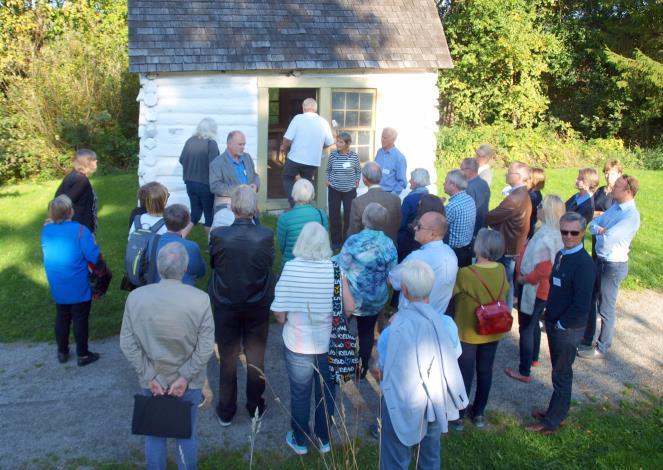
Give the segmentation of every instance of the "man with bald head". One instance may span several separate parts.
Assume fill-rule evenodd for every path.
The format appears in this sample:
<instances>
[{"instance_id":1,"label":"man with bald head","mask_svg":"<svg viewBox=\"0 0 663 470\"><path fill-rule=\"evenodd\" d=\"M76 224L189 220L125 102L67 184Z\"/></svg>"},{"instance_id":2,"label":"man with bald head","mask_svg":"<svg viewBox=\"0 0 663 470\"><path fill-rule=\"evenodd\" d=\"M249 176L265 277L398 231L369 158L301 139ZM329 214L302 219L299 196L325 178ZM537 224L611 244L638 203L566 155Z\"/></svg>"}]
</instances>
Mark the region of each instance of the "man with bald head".
<instances>
[{"instance_id":1,"label":"man with bald head","mask_svg":"<svg viewBox=\"0 0 663 470\"><path fill-rule=\"evenodd\" d=\"M530 180L531 171L529 166L519 162L514 162L509 166L506 176L506 181L510 188L506 196L498 207L488 212L485 220L487 225L501 232L505 240L505 255L501 261L505 267L510 286L507 301L510 308L513 306L513 302L515 257L520 253L526 241L529 231L532 206L526 182Z\"/></svg>"},{"instance_id":2,"label":"man with bald head","mask_svg":"<svg viewBox=\"0 0 663 470\"><path fill-rule=\"evenodd\" d=\"M397 236L401 218L401 202L399 197L386 191L381 187L380 182L383 177L382 169L378 163L374 162L367 162L362 169L362 178L364 183L368 189L366 193L356 198L352 201L350 213L350 222L347 237L363 231L364 227L362 220L362 216L365 209L369 204L375 202L387 209L388 215L387 223L383 230L384 233L391 238L395 246L397 246Z\"/></svg>"},{"instance_id":3,"label":"man with bald head","mask_svg":"<svg viewBox=\"0 0 663 470\"><path fill-rule=\"evenodd\" d=\"M219 206L221 198L228 198L234 188L242 184L249 185L257 192L260 185L260 179L256 172L252 157L244 151L246 143L246 137L240 130L232 130L227 137L227 146L225 151L211 162L209 167L210 189L215 195L215 206Z\"/></svg>"},{"instance_id":4,"label":"man with bald head","mask_svg":"<svg viewBox=\"0 0 663 470\"><path fill-rule=\"evenodd\" d=\"M429 265L435 274L434 286L430 295L430 303L436 312L444 316L452 295L458 269L457 258L454 252L443 240L448 228L447 219L441 214L437 212L425 212L414 227L416 241L421 244L420 248L410 253L399 266L390 272L390 281L395 290L400 290L400 278L399 267L411 260L420 260ZM399 310L406 306L408 301L401 291L399 302ZM456 346L460 348L459 341Z\"/></svg>"},{"instance_id":5,"label":"man with bald head","mask_svg":"<svg viewBox=\"0 0 663 470\"><path fill-rule=\"evenodd\" d=\"M407 185L407 163L403 154L395 147L395 143L397 136L397 130L387 127L382 130L381 143L382 147L377 152L375 162L379 164L382 170L382 178L380 182L381 187L387 192L399 195Z\"/></svg>"},{"instance_id":6,"label":"man with bald head","mask_svg":"<svg viewBox=\"0 0 663 470\"><path fill-rule=\"evenodd\" d=\"M301 177L314 183L317 169L320 165L323 149L332 145L335 141L329 123L322 117L317 114L317 102L312 98L307 98L302 102L303 113L294 117L284 135L281 151L288 154L282 173L284 191L288 198L291 208L294 204L291 195L294 182Z\"/></svg>"}]
</instances>

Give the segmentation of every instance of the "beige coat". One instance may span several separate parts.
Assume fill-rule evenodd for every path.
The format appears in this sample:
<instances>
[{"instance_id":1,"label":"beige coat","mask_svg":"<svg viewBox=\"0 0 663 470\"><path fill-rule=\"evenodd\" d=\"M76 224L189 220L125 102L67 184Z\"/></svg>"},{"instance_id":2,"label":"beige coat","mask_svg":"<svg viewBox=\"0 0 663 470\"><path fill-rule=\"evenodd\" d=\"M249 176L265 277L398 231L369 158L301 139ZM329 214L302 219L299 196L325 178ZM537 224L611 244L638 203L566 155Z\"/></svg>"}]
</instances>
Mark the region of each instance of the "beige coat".
<instances>
[{"instance_id":1,"label":"beige coat","mask_svg":"<svg viewBox=\"0 0 663 470\"><path fill-rule=\"evenodd\" d=\"M175 280L163 279L159 283L146 285L131 292L126 301L120 337L121 350L138 374L141 387L148 388L151 380L156 379L162 387L166 388L181 376L189 382L189 389L201 389L206 379L207 363L213 351L214 337L214 323L208 294L198 289Z\"/></svg>"}]
</instances>

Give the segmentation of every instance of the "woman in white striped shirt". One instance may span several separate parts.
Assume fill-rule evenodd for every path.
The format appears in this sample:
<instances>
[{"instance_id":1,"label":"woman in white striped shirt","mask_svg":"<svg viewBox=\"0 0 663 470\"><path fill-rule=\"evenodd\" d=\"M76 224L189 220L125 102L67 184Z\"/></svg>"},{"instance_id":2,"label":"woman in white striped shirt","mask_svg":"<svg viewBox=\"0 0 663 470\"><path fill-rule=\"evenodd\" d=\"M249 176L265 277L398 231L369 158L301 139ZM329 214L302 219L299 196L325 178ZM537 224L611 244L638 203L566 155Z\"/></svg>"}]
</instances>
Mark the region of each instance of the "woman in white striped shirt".
<instances>
[{"instance_id":1,"label":"woman in white striped shirt","mask_svg":"<svg viewBox=\"0 0 663 470\"><path fill-rule=\"evenodd\" d=\"M361 173L361 168L358 155L349 149L352 142L350 134L346 132L340 132L336 139L336 150L329 155L327 165L328 206L332 249L339 250L346 237L349 225L350 210L352 201L356 196L356 189L359 184ZM341 223L341 203L343 207L343 223Z\"/></svg>"},{"instance_id":2,"label":"woman in white striped shirt","mask_svg":"<svg viewBox=\"0 0 663 470\"><path fill-rule=\"evenodd\" d=\"M316 222L309 222L303 227L293 250L294 259L286 263L275 289L275 296L271 309L280 323L284 324L283 335L285 346L285 356L290 386L291 400L292 431L287 434L286 443L299 455L307 453L307 442L313 442L322 453L330 451L328 424L332 415L335 386L330 373L327 357L332 326L332 302L334 291L334 273L328 236L324 227ZM344 311L349 317L354 309L354 303L344 275L342 281L342 295ZM315 441L310 433L309 423L311 390L314 386L315 404Z\"/></svg>"}]
</instances>

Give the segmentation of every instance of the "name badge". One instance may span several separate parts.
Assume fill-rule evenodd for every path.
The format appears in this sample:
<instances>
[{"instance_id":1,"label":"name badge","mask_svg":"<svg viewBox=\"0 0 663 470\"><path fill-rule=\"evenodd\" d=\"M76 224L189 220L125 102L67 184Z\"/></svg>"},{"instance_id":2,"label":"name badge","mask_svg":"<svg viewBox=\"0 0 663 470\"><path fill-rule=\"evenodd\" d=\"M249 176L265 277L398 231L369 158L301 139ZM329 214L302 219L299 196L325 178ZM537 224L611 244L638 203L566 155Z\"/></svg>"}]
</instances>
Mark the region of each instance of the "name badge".
<instances>
[{"instance_id":1,"label":"name badge","mask_svg":"<svg viewBox=\"0 0 663 470\"><path fill-rule=\"evenodd\" d=\"M557 277L553 277L553 285L558 286L556 287L561 287L561 279Z\"/></svg>"},{"instance_id":2,"label":"name badge","mask_svg":"<svg viewBox=\"0 0 663 470\"><path fill-rule=\"evenodd\" d=\"M346 162L343 163L342 168L347 169L351 167L351 163L346 161Z\"/></svg>"},{"instance_id":3,"label":"name badge","mask_svg":"<svg viewBox=\"0 0 663 470\"><path fill-rule=\"evenodd\" d=\"M382 173L388 175L392 172L388 169L382 169Z\"/></svg>"}]
</instances>

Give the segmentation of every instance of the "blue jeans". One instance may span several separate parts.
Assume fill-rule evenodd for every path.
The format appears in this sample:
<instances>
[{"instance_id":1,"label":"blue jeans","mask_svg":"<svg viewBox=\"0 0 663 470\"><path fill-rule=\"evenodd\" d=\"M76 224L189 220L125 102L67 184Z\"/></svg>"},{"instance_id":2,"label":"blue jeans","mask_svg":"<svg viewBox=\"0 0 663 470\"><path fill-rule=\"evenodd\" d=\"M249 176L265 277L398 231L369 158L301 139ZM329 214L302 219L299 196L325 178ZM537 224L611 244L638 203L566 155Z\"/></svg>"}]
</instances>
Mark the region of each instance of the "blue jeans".
<instances>
[{"instance_id":1,"label":"blue jeans","mask_svg":"<svg viewBox=\"0 0 663 470\"><path fill-rule=\"evenodd\" d=\"M316 437L324 443L329 443L329 424L333 414L335 385L331 379L327 357L327 353L321 354L301 354L290 351L286 346L285 351L285 357L290 387L291 415L291 421L294 437L298 445L306 446L307 442L312 440L309 425L311 393L311 388L314 387L315 422L314 429Z\"/></svg>"},{"instance_id":2,"label":"blue jeans","mask_svg":"<svg viewBox=\"0 0 663 470\"><path fill-rule=\"evenodd\" d=\"M188 389L182 397L183 400L191 402L191 412L192 434L190 439L176 439L176 458L179 470L187 470L197 469L197 442L195 430L198 410L198 406L202 401L202 394L201 389ZM167 459L167 438L151 436L145 436L145 446L146 468L149 470L165 470ZM151 396L150 389L143 389L144 396Z\"/></svg>"},{"instance_id":3,"label":"blue jeans","mask_svg":"<svg viewBox=\"0 0 663 470\"><path fill-rule=\"evenodd\" d=\"M515 288L516 285L514 281L515 265L515 258L505 255L498 261L504 265L506 274L507 281L509 285L509 289L506 300L509 307L509 309L513 309Z\"/></svg>"},{"instance_id":4,"label":"blue jeans","mask_svg":"<svg viewBox=\"0 0 663 470\"><path fill-rule=\"evenodd\" d=\"M380 455L380 470L386 470L401 469L406 470L409 468L412 448L403 444L399 439L395 431L388 412L386 403L383 397L381 404L381 422ZM419 448L417 464L417 469L438 470L441 468L441 445L440 438L442 430L441 424L437 421L427 423L427 430L425 435L419 444ZM421 419L426 419L423 415Z\"/></svg>"},{"instance_id":5,"label":"blue jeans","mask_svg":"<svg viewBox=\"0 0 663 470\"><path fill-rule=\"evenodd\" d=\"M612 343L616 320L616 305L619 287L621 283L626 277L628 273L628 262L609 262L598 258L596 262L597 274L597 281L595 287L594 304L590 311L590 317L588 321L588 327L585 332L584 340L588 340L593 320L594 331L596 328L596 312L601 319L601 327L597 342L597 349L603 353L607 353ZM592 336L596 337L595 331Z\"/></svg>"},{"instance_id":6,"label":"blue jeans","mask_svg":"<svg viewBox=\"0 0 663 470\"><path fill-rule=\"evenodd\" d=\"M211 227L214 215L214 194L211 193L210 186L199 182L189 181L185 181L186 190L190 201L191 211L191 220L192 224L196 225L204 214L205 221L204 226Z\"/></svg>"},{"instance_id":7,"label":"blue jeans","mask_svg":"<svg viewBox=\"0 0 663 470\"><path fill-rule=\"evenodd\" d=\"M518 314L519 326L519 347L520 357L519 372L521 375L529 377L531 372L531 366L533 361L538 361L539 357L541 333L539 325L539 321L546 305L546 301L536 297L532 315L527 315L519 310Z\"/></svg>"}]
</instances>

